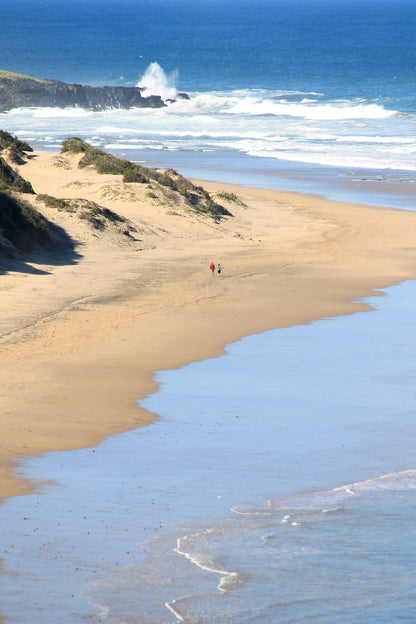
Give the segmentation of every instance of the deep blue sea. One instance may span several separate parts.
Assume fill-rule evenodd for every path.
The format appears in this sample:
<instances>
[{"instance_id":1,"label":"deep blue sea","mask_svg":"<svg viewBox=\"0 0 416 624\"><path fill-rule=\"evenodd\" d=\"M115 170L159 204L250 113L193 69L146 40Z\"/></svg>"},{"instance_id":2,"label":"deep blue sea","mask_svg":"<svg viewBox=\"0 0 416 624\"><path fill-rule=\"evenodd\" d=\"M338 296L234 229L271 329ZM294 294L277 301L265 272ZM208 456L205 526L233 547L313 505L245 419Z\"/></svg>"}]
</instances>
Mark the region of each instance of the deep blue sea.
<instances>
[{"instance_id":1,"label":"deep blue sea","mask_svg":"<svg viewBox=\"0 0 416 624\"><path fill-rule=\"evenodd\" d=\"M416 181L416 36L416 0L164 0L16 0L12 3L0 0L0 68L29 75L92 85L139 85L166 98L174 98L177 91L189 92L191 101L179 100L162 110L109 111L94 113L77 110L16 110L0 115L0 126L30 141L37 149L58 150L63 139L75 134L115 153L156 166L173 166L186 176L321 193L340 199L352 198L380 204L379 190L390 193L389 205L413 205L414 200L396 198L399 190L390 188L390 184L409 185Z\"/></svg>"},{"instance_id":2,"label":"deep blue sea","mask_svg":"<svg viewBox=\"0 0 416 624\"><path fill-rule=\"evenodd\" d=\"M7 624L176 624L415 624L416 539L415 282L406 282L370 300L376 310L250 337L228 347L224 357L157 374L161 390L141 403L161 417L151 426L110 438L94 449L50 454L21 463L19 470L40 483L40 493L7 500L0 508L0 556L4 558L0 587L0 611ZM187 176L321 193L333 196L412 209L416 176L416 0L17 0L0 2L0 68L34 76L94 85L139 85L168 99L185 90L191 96L159 110L111 110L98 113L54 109L14 110L0 116L0 127L26 139L37 149L58 150L63 139L76 134L112 152L155 166L172 166Z\"/></svg>"}]
</instances>

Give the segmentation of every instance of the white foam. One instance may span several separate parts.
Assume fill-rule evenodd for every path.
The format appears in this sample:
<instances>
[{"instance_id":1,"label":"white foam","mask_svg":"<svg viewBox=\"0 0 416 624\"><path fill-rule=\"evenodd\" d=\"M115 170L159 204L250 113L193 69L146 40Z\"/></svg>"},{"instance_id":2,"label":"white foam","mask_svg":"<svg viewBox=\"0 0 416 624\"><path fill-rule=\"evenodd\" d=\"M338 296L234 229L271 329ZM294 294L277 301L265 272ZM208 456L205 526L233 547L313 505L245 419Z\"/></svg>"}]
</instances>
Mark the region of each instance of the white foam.
<instances>
[{"instance_id":1,"label":"white foam","mask_svg":"<svg viewBox=\"0 0 416 624\"><path fill-rule=\"evenodd\" d=\"M343 485L327 491L319 491L292 497L288 499L275 500L271 499L268 502L268 507L278 511L283 510L297 510L297 512L320 513L325 513L342 512L343 508L338 505L349 498L360 496L370 492L389 491L416 491L416 469L412 469L399 472L391 473L359 482ZM281 521L281 523L294 523L292 514L286 514Z\"/></svg>"},{"instance_id":2,"label":"white foam","mask_svg":"<svg viewBox=\"0 0 416 624\"><path fill-rule=\"evenodd\" d=\"M69 136L80 136L100 147L130 150L146 148L184 152L222 152L228 150L256 157L327 166L360 168L365 169L416 171L415 117L411 115L401 116L377 103L355 99L326 101L322 95L304 94L293 92L242 89L191 94L191 100L179 99L169 107L158 109L109 110L96 112L79 109L15 109L6 114L0 114L0 126L27 141L32 136L40 148L46 145L53 147ZM167 95L173 95L175 76L167 76L157 63L150 65L145 73L148 89Z\"/></svg>"},{"instance_id":3,"label":"white foam","mask_svg":"<svg viewBox=\"0 0 416 624\"><path fill-rule=\"evenodd\" d=\"M378 136L350 135L346 136L341 136L333 137L333 139L339 142L354 143L379 143L384 145L391 144L408 145L408 144L416 146L416 142L414 138L406 137Z\"/></svg>"},{"instance_id":4,"label":"white foam","mask_svg":"<svg viewBox=\"0 0 416 624\"><path fill-rule=\"evenodd\" d=\"M416 469L409 470L391 473L359 482L342 486L333 490L335 492L340 492L344 491L348 493L355 494L364 493L370 491L374 491L387 490L392 491L409 490L411 491L416 490Z\"/></svg>"},{"instance_id":5,"label":"white foam","mask_svg":"<svg viewBox=\"0 0 416 624\"><path fill-rule=\"evenodd\" d=\"M175 609L175 605L178 601L179 600L174 600L170 602L166 602L165 605L178 620L182 622L184 621L184 619Z\"/></svg>"},{"instance_id":6,"label":"white foam","mask_svg":"<svg viewBox=\"0 0 416 624\"><path fill-rule=\"evenodd\" d=\"M202 538L204 534L188 535L178 539L175 551L186 558L199 568L209 572L222 575L217 587L220 592L225 593L227 592L240 582L240 577L238 573L216 567L215 563L211 560L207 554L198 552L190 552L190 542L198 541ZM211 529L207 529L204 533L212 533Z\"/></svg>"},{"instance_id":7,"label":"white foam","mask_svg":"<svg viewBox=\"0 0 416 624\"><path fill-rule=\"evenodd\" d=\"M168 75L164 71L157 62L152 62L147 68L145 72L138 82L137 87L143 89L143 95L146 97L152 95L159 95L164 100L176 98L177 92L175 84L178 77L178 72L177 70Z\"/></svg>"},{"instance_id":8,"label":"white foam","mask_svg":"<svg viewBox=\"0 0 416 624\"><path fill-rule=\"evenodd\" d=\"M247 152L249 155L261 158L273 158L287 161L330 166L349 167L356 169L403 170L412 171L416 171L416 163L414 159L406 159L404 154L400 153L401 159L388 158L382 158L380 154L376 154L365 156L361 154L347 153L341 151L335 154L324 150L320 153L314 153L312 145L310 151L304 153L300 151L290 150L275 151L277 150L264 151L252 150Z\"/></svg>"},{"instance_id":9,"label":"white foam","mask_svg":"<svg viewBox=\"0 0 416 624\"><path fill-rule=\"evenodd\" d=\"M266 115L298 117L313 120L337 120L360 119L383 119L391 116L397 114L397 111L386 110L381 106L374 104L368 104L348 102L341 101L333 104L315 104L314 102L308 103L304 101L300 103L291 103L283 101L277 102L269 99L261 100L251 97L246 97L228 109L227 113L234 114Z\"/></svg>"},{"instance_id":10,"label":"white foam","mask_svg":"<svg viewBox=\"0 0 416 624\"><path fill-rule=\"evenodd\" d=\"M37 107L32 108L16 108L9 111L7 115L14 116L28 116L41 119L61 118L69 118L73 117L80 118L86 117L94 113L84 109L75 107L69 108L38 107Z\"/></svg>"},{"instance_id":11,"label":"white foam","mask_svg":"<svg viewBox=\"0 0 416 624\"><path fill-rule=\"evenodd\" d=\"M237 585L241 584L241 576L237 573L233 573L231 572L221 578L219 583L218 588L222 593L226 593L234 589Z\"/></svg>"}]
</instances>

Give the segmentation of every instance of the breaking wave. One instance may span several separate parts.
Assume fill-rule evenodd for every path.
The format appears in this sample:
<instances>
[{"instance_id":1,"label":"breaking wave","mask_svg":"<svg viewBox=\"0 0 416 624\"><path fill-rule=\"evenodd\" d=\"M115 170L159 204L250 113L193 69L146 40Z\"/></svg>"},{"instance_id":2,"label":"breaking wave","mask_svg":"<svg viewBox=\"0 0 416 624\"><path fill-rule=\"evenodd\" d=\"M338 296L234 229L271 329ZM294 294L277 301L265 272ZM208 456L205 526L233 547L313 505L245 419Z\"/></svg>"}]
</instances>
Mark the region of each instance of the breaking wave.
<instances>
[{"instance_id":1,"label":"breaking wave","mask_svg":"<svg viewBox=\"0 0 416 624\"><path fill-rule=\"evenodd\" d=\"M227 113L241 115L263 115L286 116L314 120L339 120L362 119L384 119L397 114L397 111L391 110L387 110L382 106L371 103L341 101L330 103L321 104L314 100L310 101L302 100L299 102L290 102L283 99L276 101L269 99L259 99L251 97L246 97L227 110Z\"/></svg>"},{"instance_id":2,"label":"breaking wave","mask_svg":"<svg viewBox=\"0 0 416 624\"><path fill-rule=\"evenodd\" d=\"M176 83L178 78L178 71L176 70L170 74L166 74L160 65L156 62L152 62L147 68L143 75L136 86L141 88L145 97L152 95L159 95L164 100L174 99L177 95Z\"/></svg>"},{"instance_id":3,"label":"breaking wave","mask_svg":"<svg viewBox=\"0 0 416 624\"><path fill-rule=\"evenodd\" d=\"M190 92L190 99L177 98L178 71L167 74L157 62L153 62L147 68L138 83L145 95L159 95L169 106L155 109L115 109L96 112L79 109L52 109L48 108L16 109L0 115L0 126L32 144L35 149L59 149L63 140L69 136L81 136L86 140L104 149L133 151L142 150L168 151L192 155L192 163L196 153L244 154L252 158L335 167L405 171L415 171L416 141L415 137L416 115L402 111L399 100L352 98L333 99L322 93L276 89L233 89L224 91Z\"/></svg>"}]
</instances>

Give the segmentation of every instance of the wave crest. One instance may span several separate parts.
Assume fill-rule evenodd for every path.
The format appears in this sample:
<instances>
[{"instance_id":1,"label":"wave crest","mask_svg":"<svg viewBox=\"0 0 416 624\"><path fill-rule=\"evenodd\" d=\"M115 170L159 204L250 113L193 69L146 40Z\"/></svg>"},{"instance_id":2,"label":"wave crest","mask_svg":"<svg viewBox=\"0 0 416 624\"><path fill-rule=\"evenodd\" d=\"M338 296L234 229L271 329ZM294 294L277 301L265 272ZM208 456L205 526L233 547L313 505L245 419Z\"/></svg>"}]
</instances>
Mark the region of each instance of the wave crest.
<instances>
[{"instance_id":1,"label":"wave crest","mask_svg":"<svg viewBox=\"0 0 416 624\"><path fill-rule=\"evenodd\" d=\"M369 104L349 102L337 102L325 104L318 104L314 101L307 101L303 100L299 103L289 102L282 100L276 102L270 99L264 99L260 100L251 97L247 97L237 102L234 106L230 107L226 112L231 114L287 116L314 120L339 120L362 119L384 119L396 114L396 111L388 110L377 104Z\"/></svg>"}]
</instances>

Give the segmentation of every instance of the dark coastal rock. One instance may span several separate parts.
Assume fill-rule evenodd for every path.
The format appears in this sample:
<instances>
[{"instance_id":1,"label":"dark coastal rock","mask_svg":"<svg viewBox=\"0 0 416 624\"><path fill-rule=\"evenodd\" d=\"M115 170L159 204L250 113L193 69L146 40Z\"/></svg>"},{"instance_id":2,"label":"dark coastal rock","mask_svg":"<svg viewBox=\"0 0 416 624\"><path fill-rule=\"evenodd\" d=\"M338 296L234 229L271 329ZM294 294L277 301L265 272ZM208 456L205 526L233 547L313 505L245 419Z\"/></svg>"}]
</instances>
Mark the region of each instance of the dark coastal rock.
<instances>
[{"instance_id":1,"label":"dark coastal rock","mask_svg":"<svg viewBox=\"0 0 416 624\"><path fill-rule=\"evenodd\" d=\"M165 102L157 95L143 96L139 87L108 86L98 87L76 84L70 84L55 80L43 79L38 79L10 72L0 71L0 111L4 112L19 107L56 107L60 108L75 107L95 111L119 108L126 109L139 107L144 108L160 108L166 106ZM179 97L188 98L186 94L181 93Z\"/></svg>"}]
</instances>

